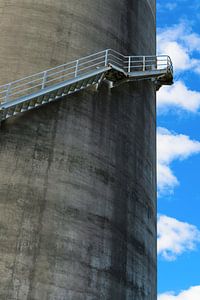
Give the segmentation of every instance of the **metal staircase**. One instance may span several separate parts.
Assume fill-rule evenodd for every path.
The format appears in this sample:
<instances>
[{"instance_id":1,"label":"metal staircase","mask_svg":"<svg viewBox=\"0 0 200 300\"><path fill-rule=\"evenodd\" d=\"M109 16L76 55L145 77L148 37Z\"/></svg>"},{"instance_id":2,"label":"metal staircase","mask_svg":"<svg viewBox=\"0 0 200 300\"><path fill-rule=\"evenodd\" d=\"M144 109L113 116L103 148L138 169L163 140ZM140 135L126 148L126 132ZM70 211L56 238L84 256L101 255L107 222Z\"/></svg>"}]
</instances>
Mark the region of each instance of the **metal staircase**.
<instances>
[{"instance_id":1,"label":"metal staircase","mask_svg":"<svg viewBox=\"0 0 200 300\"><path fill-rule=\"evenodd\" d=\"M103 80L107 80L111 82L113 87L125 81L150 79L154 81L158 90L163 85L171 85L173 82L173 67L170 57L165 55L161 56L125 56L111 49L108 49L56 67L21 79L2 86L0 86L0 122L8 118L20 113L48 103L73 93L87 88L93 85L99 85Z\"/></svg>"}]
</instances>

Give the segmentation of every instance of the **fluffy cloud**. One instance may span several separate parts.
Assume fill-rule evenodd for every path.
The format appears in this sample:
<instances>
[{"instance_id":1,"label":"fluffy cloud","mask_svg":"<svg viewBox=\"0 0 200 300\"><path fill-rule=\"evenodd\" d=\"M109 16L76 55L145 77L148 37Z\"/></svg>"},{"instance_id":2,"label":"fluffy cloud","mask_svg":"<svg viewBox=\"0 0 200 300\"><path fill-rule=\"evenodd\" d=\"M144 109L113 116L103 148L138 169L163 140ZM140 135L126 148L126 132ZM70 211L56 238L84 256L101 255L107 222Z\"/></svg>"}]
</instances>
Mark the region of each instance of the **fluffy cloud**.
<instances>
[{"instance_id":1,"label":"fluffy cloud","mask_svg":"<svg viewBox=\"0 0 200 300\"><path fill-rule=\"evenodd\" d=\"M158 37L157 41L158 47L158 54L169 54L172 59L175 70L179 72L189 70L194 71L198 73L200 72L199 63L200 65L200 60L194 57L194 52L200 52L200 36L197 34L192 32L190 28L183 23L177 25L169 28L159 29L158 32Z\"/></svg>"},{"instance_id":2,"label":"fluffy cloud","mask_svg":"<svg viewBox=\"0 0 200 300\"><path fill-rule=\"evenodd\" d=\"M178 184L178 180L173 173L172 168L171 170L170 164L175 160L183 160L194 154L200 153L200 142L191 139L187 136L182 134L178 134L171 132L165 128L159 127L157 131L157 169L158 187L158 191L159 195L173 192L174 187Z\"/></svg>"},{"instance_id":3,"label":"fluffy cloud","mask_svg":"<svg viewBox=\"0 0 200 300\"><path fill-rule=\"evenodd\" d=\"M158 300L199 300L200 296L200 286L194 286L192 287L191 287L187 290L181 292L180 294L176 295L174 294L176 293L170 292L158 295Z\"/></svg>"},{"instance_id":4,"label":"fluffy cloud","mask_svg":"<svg viewBox=\"0 0 200 300\"><path fill-rule=\"evenodd\" d=\"M169 260L175 260L177 257L179 255L186 251L191 251L195 249L198 242L200 242L200 231L193 225L187 223L181 222L173 218L163 215L158 215L158 238L157 242L158 246L158 255L161 255L164 259Z\"/></svg>"},{"instance_id":5,"label":"fluffy cloud","mask_svg":"<svg viewBox=\"0 0 200 300\"><path fill-rule=\"evenodd\" d=\"M166 8L170 10L174 10L177 6L177 3L171 2L167 3L166 4Z\"/></svg>"},{"instance_id":6,"label":"fluffy cloud","mask_svg":"<svg viewBox=\"0 0 200 300\"><path fill-rule=\"evenodd\" d=\"M160 12L166 12L166 8L167 9L171 11L173 10L177 7L177 3L172 2L168 2L166 3L161 3L163 4L159 3L157 5L157 10Z\"/></svg>"},{"instance_id":7,"label":"fluffy cloud","mask_svg":"<svg viewBox=\"0 0 200 300\"><path fill-rule=\"evenodd\" d=\"M200 106L200 92L194 91L187 88L185 84L181 81L177 81L173 86L166 86L161 88L158 92L157 97L157 101L158 111L161 112L169 109L172 107L176 107L191 112L196 112L199 110Z\"/></svg>"},{"instance_id":8,"label":"fluffy cloud","mask_svg":"<svg viewBox=\"0 0 200 300\"><path fill-rule=\"evenodd\" d=\"M200 59L198 58L200 55L200 35L191 31L191 29L183 23L181 23L175 26L158 30L158 53L164 54L168 54L172 59L174 67L175 73L178 72L178 73L187 71L191 71L200 74ZM200 92L191 90L181 81L175 81L174 86L162 87L158 93L158 112L162 112L174 107L182 109L191 112L197 112L200 107Z\"/></svg>"}]
</instances>

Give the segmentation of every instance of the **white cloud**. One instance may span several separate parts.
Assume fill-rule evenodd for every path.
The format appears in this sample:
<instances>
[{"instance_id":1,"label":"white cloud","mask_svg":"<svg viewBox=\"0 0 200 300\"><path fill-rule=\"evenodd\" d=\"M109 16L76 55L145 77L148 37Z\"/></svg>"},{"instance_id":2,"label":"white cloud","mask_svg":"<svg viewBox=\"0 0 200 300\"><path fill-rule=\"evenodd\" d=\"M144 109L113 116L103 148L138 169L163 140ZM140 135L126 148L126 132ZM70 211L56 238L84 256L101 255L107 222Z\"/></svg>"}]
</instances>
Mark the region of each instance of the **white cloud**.
<instances>
[{"instance_id":1,"label":"white cloud","mask_svg":"<svg viewBox=\"0 0 200 300\"><path fill-rule=\"evenodd\" d=\"M176 41L167 41L163 42L160 48L161 48L162 53L168 54L171 57L175 71L177 70L182 71L188 70L194 66L194 62L189 56L189 54L186 48L185 48Z\"/></svg>"},{"instance_id":2,"label":"white cloud","mask_svg":"<svg viewBox=\"0 0 200 300\"><path fill-rule=\"evenodd\" d=\"M199 300L200 298L200 286L195 286L191 287L187 290L181 292L177 295L174 294L176 293L170 292L169 292L158 295L158 300Z\"/></svg>"},{"instance_id":3,"label":"white cloud","mask_svg":"<svg viewBox=\"0 0 200 300\"><path fill-rule=\"evenodd\" d=\"M157 96L157 103L158 111L161 112L169 109L172 107L176 107L193 113L198 111L200 107L200 92L194 91L187 88L185 84L181 81L177 81L173 86L167 86L163 87L158 91Z\"/></svg>"},{"instance_id":4,"label":"white cloud","mask_svg":"<svg viewBox=\"0 0 200 300\"><path fill-rule=\"evenodd\" d=\"M177 3L172 2L168 2L166 3L161 3L163 4L159 3L157 5L157 10L160 12L166 12L166 8L167 9L171 11L173 10L177 7Z\"/></svg>"},{"instance_id":5,"label":"white cloud","mask_svg":"<svg viewBox=\"0 0 200 300\"><path fill-rule=\"evenodd\" d=\"M186 159L190 156L194 154L200 153L200 142L195 140L191 140L188 136L171 132L165 128L159 127L157 131L157 173L158 191L159 195L167 193L172 193L174 188L174 187L178 185L178 180L173 173L170 164L175 160L181 160Z\"/></svg>"},{"instance_id":6,"label":"white cloud","mask_svg":"<svg viewBox=\"0 0 200 300\"><path fill-rule=\"evenodd\" d=\"M187 45L189 50L192 51L200 51L200 36L198 34L194 33L191 33L187 35L183 35L182 39Z\"/></svg>"},{"instance_id":7,"label":"white cloud","mask_svg":"<svg viewBox=\"0 0 200 300\"><path fill-rule=\"evenodd\" d=\"M158 54L168 54L172 59L173 64L175 72L184 72L189 70L196 73L200 74L200 35L192 31L190 27L183 23L179 23L178 25L158 30ZM159 90L158 95L158 112L165 111L175 107L191 112L197 112L200 107L200 92L189 89L183 82L179 80L172 86L163 87Z\"/></svg>"},{"instance_id":8,"label":"white cloud","mask_svg":"<svg viewBox=\"0 0 200 300\"><path fill-rule=\"evenodd\" d=\"M200 74L200 67L199 69L200 60L194 57L194 51L199 52L200 54L200 37L197 33L193 33L191 29L185 23L181 23L171 27L158 30L158 36L157 40L158 48L158 54L168 54L172 59L175 71L180 71L178 72L189 70L194 71Z\"/></svg>"},{"instance_id":9,"label":"white cloud","mask_svg":"<svg viewBox=\"0 0 200 300\"><path fill-rule=\"evenodd\" d=\"M183 222L178 221L177 219L173 218L163 215L158 215L158 238L157 242L158 246L158 255L162 256L165 260L175 260L178 256L187 251L195 250L197 243L200 242L200 231L193 225Z\"/></svg>"},{"instance_id":10,"label":"white cloud","mask_svg":"<svg viewBox=\"0 0 200 300\"><path fill-rule=\"evenodd\" d=\"M170 10L174 10L177 6L177 3L171 2L167 3L166 4L166 8Z\"/></svg>"}]
</instances>

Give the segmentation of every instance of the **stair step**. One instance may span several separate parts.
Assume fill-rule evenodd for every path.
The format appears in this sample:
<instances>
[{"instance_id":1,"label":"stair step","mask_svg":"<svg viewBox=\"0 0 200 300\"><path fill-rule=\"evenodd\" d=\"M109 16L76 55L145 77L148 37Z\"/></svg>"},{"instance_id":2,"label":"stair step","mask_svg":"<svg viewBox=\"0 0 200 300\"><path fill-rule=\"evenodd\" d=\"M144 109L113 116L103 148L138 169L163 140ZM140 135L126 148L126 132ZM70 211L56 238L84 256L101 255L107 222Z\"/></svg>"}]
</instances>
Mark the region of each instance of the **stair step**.
<instances>
[{"instance_id":1,"label":"stair step","mask_svg":"<svg viewBox=\"0 0 200 300\"><path fill-rule=\"evenodd\" d=\"M76 90L77 83L74 83L76 84L72 84L70 87L70 90L68 91L73 92Z\"/></svg>"},{"instance_id":2,"label":"stair step","mask_svg":"<svg viewBox=\"0 0 200 300\"><path fill-rule=\"evenodd\" d=\"M20 104L16 105L15 108L15 112L17 113L21 112L22 106L21 102Z\"/></svg>"},{"instance_id":3,"label":"stair step","mask_svg":"<svg viewBox=\"0 0 200 300\"><path fill-rule=\"evenodd\" d=\"M87 78L88 79L83 80L82 85L82 89L86 87L87 87L89 79Z\"/></svg>"},{"instance_id":4,"label":"stair step","mask_svg":"<svg viewBox=\"0 0 200 300\"><path fill-rule=\"evenodd\" d=\"M35 107L35 106L37 99L38 98L36 98L32 99L29 103L29 107Z\"/></svg>"},{"instance_id":5,"label":"stair step","mask_svg":"<svg viewBox=\"0 0 200 300\"><path fill-rule=\"evenodd\" d=\"M67 95L70 91L71 86L69 85L65 87L64 90L63 94Z\"/></svg>"},{"instance_id":6,"label":"stair step","mask_svg":"<svg viewBox=\"0 0 200 300\"><path fill-rule=\"evenodd\" d=\"M58 97L62 96L62 95L64 92L65 88L62 88L58 89L56 97Z\"/></svg>"},{"instance_id":7,"label":"stair step","mask_svg":"<svg viewBox=\"0 0 200 300\"><path fill-rule=\"evenodd\" d=\"M82 88L83 84L83 81L85 80L82 80L78 82L76 88L78 90L80 90Z\"/></svg>"},{"instance_id":8,"label":"stair step","mask_svg":"<svg viewBox=\"0 0 200 300\"><path fill-rule=\"evenodd\" d=\"M30 101L27 101L22 104L21 112L27 111L29 106Z\"/></svg>"},{"instance_id":9,"label":"stair step","mask_svg":"<svg viewBox=\"0 0 200 300\"><path fill-rule=\"evenodd\" d=\"M12 107L8 109L6 113L7 116L13 116L14 115L15 107Z\"/></svg>"},{"instance_id":10,"label":"stair step","mask_svg":"<svg viewBox=\"0 0 200 300\"><path fill-rule=\"evenodd\" d=\"M52 101L56 98L57 90L55 91L50 93L49 96L49 101Z\"/></svg>"},{"instance_id":11,"label":"stair step","mask_svg":"<svg viewBox=\"0 0 200 300\"><path fill-rule=\"evenodd\" d=\"M91 77L88 81L87 86L93 84L94 80L94 77Z\"/></svg>"},{"instance_id":12,"label":"stair step","mask_svg":"<svg viewBox=\"0 0 200 300\"><path fill-rule=\"evenodd\" d=\"M39 96L36 101L35 106L41 105L43 101L44 95L40 96Z\"/></svg>"},{"instance_id":13,"label":"stair step","mask_svg":"<svg viewBox=\"0 0 200 300\"><path fill-rule=\"evenodd\" d=\"M49 94L45 94L42 101L42 104L48 103L49 101L50 94L49 96Z\"/></svg>"}]
</instances>

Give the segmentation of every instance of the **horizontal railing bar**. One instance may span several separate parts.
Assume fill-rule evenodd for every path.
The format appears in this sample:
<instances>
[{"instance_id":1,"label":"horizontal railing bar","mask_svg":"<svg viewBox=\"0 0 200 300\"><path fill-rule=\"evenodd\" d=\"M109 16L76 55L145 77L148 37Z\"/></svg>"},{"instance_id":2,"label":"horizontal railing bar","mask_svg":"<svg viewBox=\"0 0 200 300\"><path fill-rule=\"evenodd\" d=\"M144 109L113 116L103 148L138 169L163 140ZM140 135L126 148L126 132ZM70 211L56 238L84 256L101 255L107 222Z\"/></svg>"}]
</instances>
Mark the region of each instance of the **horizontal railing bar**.
<instances>
[{"instance_id":1,"label":"horizontal railing bar","mask_svg":"<svg viewBox=\"0 0 200 300\"><path fill-rule=\"evenodd\" d=\"M131 58L129 59L135 59L136 60L140 58L142 60L144 58L147 60L152 59L163 60L167 60L168 56L160 56L162 57L154 56L147 56L143 55L145 56L128 56L126 58L128 62L129 57Z\"/></svg>"},{"instance_id":2,"label":"horizontal railing bar","mask_svg":"<svg viewBox=\"0 0 200 300\"><path fill-rule=\"evenodd\" d=\"M1 89L6 87L10 85L10 83L6 83L8 84L1 85L0 88Z\"/></svg>"},{"instance_id":3,"label":"horizontal railing bar","mask_svg":"<svg viewBox=\"0 0 200 300\"><path fill-rule=\"evenodd\" d=\"M23 81L37 76L40 75L44 74L44 72L42 72L32 75L29 76L15 81L11 82L5 86L15 85L13 84L15 84ZM0 86L1 89L3 86Z\"/></svg>"},{"instance_id":4,"label":"horizontal railing bar","mask_svg":"<svg viewBox=\"0 0 200 300\"><path fill-rule=\"evenodd\" d=\"M87 59L91 57L96 56L102 53L105 53L106 55L106 50L102 50L104 51L101 51L97 53L87 56L77 59L80 61L81 60Z\"/></svg>"},{"instance_id":5,"label":"horizontal railing bar","mask_svg":"<svg viewBox=\"0 0 200 300\"><path fill-rule=\"evenodd\" d=\"M113 63L117 65L118 66L123 69L125 67L118 62L112 59L113 60L109 60L109 63L113 64L111 63Z\"/></svg>"},{"instance_id":6,"label":"horizontal railing bar","mask_svg":"<svg viewBox=\"0 0 200 300\"><path fill-rule=\"evenodd\" d=\"M156 61L156 58L152 58L148 59L145 57L140 57L136 58L134 57L130 57L131 62L132 61L141 62L139 61L143 62L144 60L147 61ZM124 60L124 62L129 62L129 58L128 60ZM164 60L162 61L167 61L165 60Z\"/></svg>"},{"instance_id":7,"label":"horizontal railing bar","mask_svg":"<svg viewBox=\"0 0 200 300\"><path fill-rule=\"evenodd\" d=\"M45 72L51 71L56 69L60 67L63 67L69 64L73 64L72 63L76 64L76 62L82 60L87 59L94 56L98 56L97 55L102 53L106 51L107 50L102 50L104 51L101 51L97 53L87 56L80 58L76 60L74 60L70 62L56 67L49 69L48 68Z\"/></svg>"},{"instance_id":8,"label":"horizontal railing bar","mask_svg":"<svg viewBox=\"0 0 200 300\"><path fill-rule=\"evenodd\" d=\"M124 60L116 56L111 53L109 53L108 56L108 61L110 58L109 59L110 55L112 57L116 58L116 59L121 61L124 62Z\"/></svg>"},{"instance_id":9,"label":"horizontal railing bar","mask_svg":"<svg viewBox=\"0 0 200 300\"><path fill-rule=\"evenodd\" d=\"M124 68L127 68L129 67L133 69L147 67L156 67L152 65L142 65L140 66L128 66Z\"/></svg>"},{"instance_id":10,"label":"horizontal railing bar","mask_svg":"<svg viewBox=\"0 0 200 300\"><path fill-rule=\"evenodd\" d=\"M0 90L2 90L0 93L2 93L8 90L8 88L10 85L9 83L8 86L7 84L5 88L0 88Z\"/></svg>"},{"instance_id":11,"label":"horizontal railing bar","mask_svg":"<svg viewBox=\"0 0 200 300\"><path fill-rule=\"evenodd\" d=\"M151 63L147 62L145 64L143 63L137 64L139 63L133 62L132 61L130 65L135 66L140 66L144 65L148 66L146 65L151 66L156 66L165 65L166 67L169 66L165 63L160 63L158 64L154 62Z\"/></svg>"},{"instance_id":12,"label":"horizontal railing bar","mask_svg":"<svg viewBox=\"0 0 200 300\"><path fill-rule=\"evenodd\" d=\"M47 77L50 77L63 72L66 72L67 70L74 69L76 68L76 64L75 65L69 68L65 69L62 70L54 73L50 74L47 73ZM79 62L78 67L83 66L81 65L87 64L93 61L95 61L99 59L104 58L104 56L103 56L96 58L90 61L87 61L80 64ZM101 63L102 63L105 61L103 60ZM77 61L75 61L76 62L77 64Z\"/></svg>"},{"instance_id":13,"label":"horizontal railing bar","mask_svg":"<svg viewBox=\"0 0 200 300\"><path fill-rule=\"evenodd\" d=\"M166 66L167 68L168 65L164 63L163 64L159 63L161 64L152 63L148 63L142 64L143 63L139 64L136 64L132 63L129 65L135 67L139 66L140 67L145 65L146 66L156 66L154 67L162 66ZM128 66L127 64L125 67Z\"/></svg>"},{"instance_id":14,"label":"horizontal railing bar","mask_svg":"<svg viewBox=\"0 0 200 300\"><path fill-rule=\"evenodd\" d=\"M53 68L45 70L44 73L46 72L47 73L51 73L51 72L60 68L63 68L69 65L72 65L73 64L72 68L76 63L76 60L68 63L66 63L62 65L57 66Z\"/></svg>"},{"instance_id":15,"label":"horizontal railing bar","mask_svg":"<svg viewBox=\"0 0 200 300\"><path fill-rule=\"evenodd\" d=\"M41 86L41 84L37 84L39 85L36 85L32 87L26 88L28 89L21 90L9 95L9 99L13 96L19 94L23 94L23 92L33 89L39 86Z\"/></svg>"},{"instance_id":16,"label":"horizontal railing bar","mask_svg":"<svg viewBox=\"0 0 200 300\"><path fill-rule=\"evenodd\" d=\"M110 54L108 57L108 61L112 59L117 60L119 62L124 64L124 60L120 60L122 59L116 57L116 56Z\"/></svg>"},{"instance_id":17,"label":"horizontal railing bar","mask_svg":"<svg viewBox=\"0 0 200 300\"><path fill-rule=\"evenodd\" d=\"M157 64L157 62L155 61L144 61L146 62L142 61L130 61L131 64L145 64L149 63L153 64ZM125 61L125 65L128 65L130 63L126 62ZM168 64L166 63L165 63L166 65Z\"/></svg>"},{"instance_id":18,"label":"horizontal railing bar","mask_svg":"<svg viewBox=\"0 0 200 300\"><path fill-rule=\"evenodd\" d=\"M124 63L117 60L116 59L114 56L113 58L109 58L108 60L108 64L110 61L116 61L118 64L123 65L124 65Z\"/></svg>"},{"instance_id":19,"label":"horizontal railing bar","mask_svg":"<svg viewBox=\"0 0 200 300\"><path fill-rule=\"evenodd\" d=\"M47 84L53 81L55 81L62 78L72 75L76 74L74 73L76 72L70 72L72 73L68 73L64 75L51 79L45 82L45 88ZM74 76L70 76L72 77L70 79L74 78ZM64 79L63 81L65 81ZM61 80L60 82L62 82Z\"/></svg>"},{"instance_id":20,"label":"horizontal railing bar","mask_svg":"<svg viewBox=\"0 0 200 300\"><path fill-rule=\"evenodd\" d=\"M112 49L108 49L108 52L111 52L112 54L112 52L120 56L125 58L129 56L125 56L117 51Z\"/></svg>"},{"instance_id":21,"label":"horizontal railing bar","mask_svg":"<svg viewBox=\"0 0 200 300\"><path fill-rule=\"evenodd\" d=\"M103 67L105 65L102 65L104 62L101 62L91 65L88 66L83 68L78 69L78 73L79 73L86 69L91 68L95 66L101 65Z\"/></svg>"},{"instance_id":22,"label":"horizontal railing bar","mask_svg":"<svg viewBox=\"0 0 200 300\"><path fill-rule=\"evenodd\" d=\"M135 70L136 71L141 71L139 70L145 71L149 71L149 70L153 71L160 70L166 70L166 68L155 69L150 67L144 68L141 66L142 67L127 68L125 69L130 69L131 71Z\"/></svg>"},{"instance_id":23,"label":"horizontal railing bar","mask_svg":"<svg viewBox=\"0 0 200 300\"><path fill-rule=\"evenodd\" d=\"M1 90L0 94L6 93L8 91L6 90L2 91Z\"/></svg>"},{"instance_id":24,"label":"horizontal railing bar","mask_svg":"<svg viewBox=\"0 0 200 300\"><path fill-rule=\"evenodd\" d=\"M16 85L12 86L11 84L10 89L10 91L17 89L24 86L29 85L40 80L42 85L42 81L43 77L42 77L40 78L39 78L29 82L15 86Z\"/></svg>"},{"instance_id":25,"label":"horizontal railing bar","mask_svg":"<svg viewBox=\"0 0 200 300\"><path fill-rule=\"evenodd\" d=\"M102 62L105 62L105 55L103 56L101 56L93 59L89 61L86 61L82 63L79 63L78 66L81 66L92 62L100 59L103 59Z\"/></svg>"},{"instance_id":26,"label":"horizontal railing bar","mask_svg":"<svg viewBox=\"0 0 200 300\"><path fill-rule=\"evenodd\" d=\"M48 78L61 73L64 72L68 71L69 70L77 68L76 67L76 65L73 66L69 68L58 71L54 73L50 74L47 73L46 76L46 78ZM74 71L75 73L75 70Z\"/></svg>"},{"instance_id":27,"label":"horizontal railing bar","mask_svg":"<svg viewBox=\"0 0 200 300\"><path fill-rule=\"evenodd\" d=\"M28 76L18 80L12 82L4 85L0 86L0 88L3 87L7 86L11 84L17 83L23 80L29 79L29 78L37 76L46 73L44 72L49 72L53 70L57 70L55 69L66 66L70 64L75 63L78 61L76 60L69 62L62 65L57 66L46 70L32 75ZM81 58L78 60L81 60L97 55L106 51L106 50L102 51L101 51L95 54L92 54L92 55Z\"/></svg>"}]
</instances>

